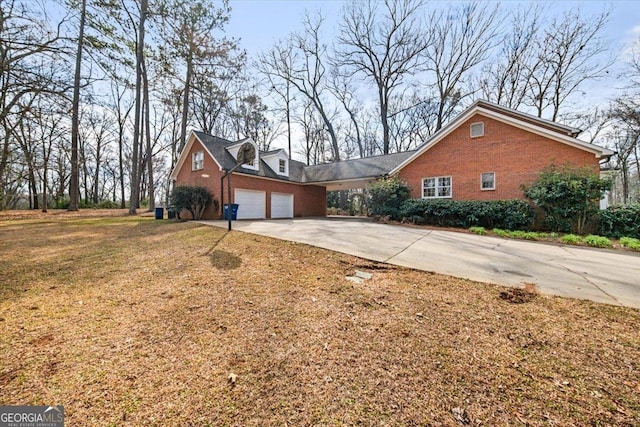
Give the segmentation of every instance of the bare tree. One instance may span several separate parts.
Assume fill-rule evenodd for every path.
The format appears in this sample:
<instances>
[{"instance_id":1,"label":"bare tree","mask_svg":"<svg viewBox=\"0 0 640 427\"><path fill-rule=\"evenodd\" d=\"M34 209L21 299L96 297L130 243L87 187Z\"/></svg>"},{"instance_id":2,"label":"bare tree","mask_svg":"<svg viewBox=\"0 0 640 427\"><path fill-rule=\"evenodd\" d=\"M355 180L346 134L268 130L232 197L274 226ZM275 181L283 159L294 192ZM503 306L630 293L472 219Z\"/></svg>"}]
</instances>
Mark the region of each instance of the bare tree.
<instances>
[{"instance_id":1,"label":"bare tree","mask_svg":"<svg viewBox=\"0 0 640 427\"><path fill-rule=\"evenodd\" d=\"M553 19L536 43L537 56L529 71L530 75L527 104L535 108L537 116L541 118L548 107L552 110L548 117L555 122L558 118L562 107L570 96L576 92L585 81L597 79L606 73L612 62L611 60L603 61L600 55L608 50L608 46L602 36L603 31L608 20L609 12L604 12L593 18L582 17L580 10L565 12L562 16Z\"/></svg>"},{"instance_id":2,"label":"bare tree","mask_svg":"<svg viewBox=\"0 0 640 427\"><path fill-rule=\"evenodd\" d=\"M276 94L282 103L281 107L277 109L284 112L287 126L288 155L291 160L292 154L292 133L291 129L293 104L292 93L292 85L290 81L285 79L281 79L270 73L265 73L264 75L268 81L268 85L271 89L271 92ZM280 59L284 62L283 69L291 69L293 66L292 50L285 50Z\"/></svg>"},{"instance_id":3,"label":"bare tree","mask_svg":"<svg viewBox=\"0 0 640 427\"><path fill-rule=\"evenodd\" d=\"M452 115L462 100L471 94L471 90L465 90L463 85L470 80L473 69L484 61L497 43L498 6L474 1L446 9L434 11L429 18L430 23L431 41L426 51L427 58L427 67L435 76L434 87L438 100L436 131L440 129L445 121Z\"/></svg>"},{"instance_id":4,"label":"bare tree","mask_svg":"<svg viewBox=\"0 0 640 427\"><path fill-rule=\"evenodd\" d=\"M541 9L539 5L531 5L526 8L517 8L512 12L510 27L506 32L499 43L500 49L496 58L484 67L479 84L482 96L485 99L510 108L517 109L522 105L528 95L532 66L536 58L536 42L541 24Z\"/></svg>"},{"instance_id":5,"label":"bare tree","mask_svg":"<svg viewBox=\"0 0 640 427\"><path fill-rule=\"evenodd\" d=\"M358 117L363 108L362 104L356 100L354 95L355 89L351 86L350 78L337 72L333 72L330 84L329 89L339 101L341 103L349 118L351 126L355 135L348 132L345 139L348 145L351 142L356 144L360 158L366 157L366 151Z\"/></svg>"},{"instance_id":6,"label":"bare tree","mask_svg":"<svg viewBox=\"0 0 640 427\"><path fill-rule=\"evenodd\" d=\"M19 116L24 113L25 99L38 95L56 94L61 91L61 82L55 78L55 74L42 72L63 68L59 63L53 66L43 68L42 64L59 62L60 58L57 54L61 47L60 27L64 21L63 19L53 30L49 28L45 9L34 11L41 4L30 2L9 0L2 2L0 9L0 180L0 210L6 206L4 198L10 188L15 189L16 174L12 173L12 157L14 153L10 143L19 123ZM38 18L39 14L44 18Z\"/></svg>"},{"instance_id":7,"label":"bare tree","mask_svg":"<svg viewBox=\"0 0 640 427\"><path fill-rule=\"evenodd\" d=\"M322 119L326 131L330 137L333 161L340 161L341 157L337 135L332 120L328 105L325 100L324 93L327 86L327 46L321 41L320 34L323 21L325 21L320 13L313 17L306 14L303 20L304 28L303 33L293 33L286 44L277 44L265 54L260 55L259 68L262 73L282 80L289 83L312 104Z\"/></svg>"},{"instance_id":8,"label":"bare tree","mask_svg":"<svg viewBox=\"0 0 640 427\"><path fill-rule=\"evenodd\" d=\"M390 146L389 117L390 99L398 87L402 85L406 76L412 75L420 69L424 60L423 53L429 45L429 38L418 18L422 3L408 0L385 0L383 16L377 12L377 2L370 0L366 3L354 2L345 9L338 39L339 48L336 54L336 61L347 76L362 74L372 79L376 85L383 136L383 153L388 154Z\"/></svg>"}]
</instances>

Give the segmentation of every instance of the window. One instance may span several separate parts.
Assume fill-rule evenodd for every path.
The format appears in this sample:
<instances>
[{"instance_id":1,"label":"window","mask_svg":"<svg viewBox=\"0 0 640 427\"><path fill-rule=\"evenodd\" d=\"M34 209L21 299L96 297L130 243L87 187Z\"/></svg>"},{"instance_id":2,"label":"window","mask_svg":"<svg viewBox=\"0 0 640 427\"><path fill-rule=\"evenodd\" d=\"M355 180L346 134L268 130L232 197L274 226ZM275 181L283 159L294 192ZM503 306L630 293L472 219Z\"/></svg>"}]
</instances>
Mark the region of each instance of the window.
<instances>
[{"instance_id":1,"label":"window","mask_svg":"<svg viewBox=\"0 0 640 427\"><path fill-rule=\"evenodd\" d=\"M452 180L451 176L443 176L441 177L432 177L423 179L423 198L452 198Z\"/></svg>"},{"instance_id":2,"label":"window","mask_svg":"<svg viewBox=\"0 0 640 427\"><path fill-rule=\"evenodd\" d=\"M481 190L495 190L495 173L491 172L487 173L482 173L481 176Z\"/></svg>"},{"instance_id":3,"label":"window","mask_svg":"<svg viewBox=\"0 0 640 427\"><path fill-rule=\"evenodd\" d=\"M279 159L279 171L281 174L285 174L286 172L286 161L283 159Z\"/></svg>"},{"instance_id":4,"label":"window","mask_svg":"<svg viewBox=\"0 0 640 427\"><path fill-rule=\"evenodd\" d=\"M204 155L203 151L197 151L192 154L192 169L193 171L200 170L204 168Z\"/></svg>"},{"instance_id":5,"label":"window","mask_svg":"<svg viewBox=\"0 0 640 427\"><path fill-rule=\"evenodd\" d=\"M484 136L484 124L483 122L479 122L477 123L472 123L470 127L470 134L471 138L474 138Z\"/></svg>"}]
</instances>

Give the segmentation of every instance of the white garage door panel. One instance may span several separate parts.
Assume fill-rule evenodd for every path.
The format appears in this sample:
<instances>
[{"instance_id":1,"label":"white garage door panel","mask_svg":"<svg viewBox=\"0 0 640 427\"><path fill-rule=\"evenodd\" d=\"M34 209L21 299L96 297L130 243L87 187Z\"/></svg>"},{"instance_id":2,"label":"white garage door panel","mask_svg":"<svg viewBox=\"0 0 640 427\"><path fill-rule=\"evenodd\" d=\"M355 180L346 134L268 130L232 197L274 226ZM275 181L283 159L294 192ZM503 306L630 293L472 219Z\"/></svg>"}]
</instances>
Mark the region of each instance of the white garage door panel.
<instances>
[{"instance_id":1,"label":"white garage door panel","mask_svg":"<svg viewBox=\"0 0 640 427\"><path fill-rule=\"evenodd\" d=\"M262 191L245 190L241 189L235 189L234 196L235 203L239 205L237 215L237 219L262 219L266 218L266 193Z\"/></svg>"},{"instance_id":2,"label":"white garage door panel","mask_svg":"<svg viewBox=\"0 0 640 427\"><path fill-rule=\"evenodd\" d=\"M294 210L294 198L293 194L277 193L271 193L271 218L293 218Z\"/></svg>"}]
</instances>

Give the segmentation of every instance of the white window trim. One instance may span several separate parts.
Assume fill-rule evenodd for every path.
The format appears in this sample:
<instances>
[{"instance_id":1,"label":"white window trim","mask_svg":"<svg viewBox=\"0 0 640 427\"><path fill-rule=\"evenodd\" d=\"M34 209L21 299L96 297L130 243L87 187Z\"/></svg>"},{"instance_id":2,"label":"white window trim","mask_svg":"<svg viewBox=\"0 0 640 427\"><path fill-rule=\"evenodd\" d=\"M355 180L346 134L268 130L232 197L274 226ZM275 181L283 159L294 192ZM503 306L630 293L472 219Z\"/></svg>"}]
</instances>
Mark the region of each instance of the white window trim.
<instances>
[{"instance_id":1,"label":"white window trim","mask_svg":"<svg viewBox=\"0 0 640 427\"><path fill-rule=\"evenodd\" d=\"M287 173L287 161L284 159L278 159L278 173L281 174L286 175Z\"/></svg>"},{"instance_id":2,"label":"white window trim","mask_svg":"<svg viewBox=\"0 0 640 427\"><path fill-rule=\"evenodd\" d=\"M204 169L204 151L199 150L201 151L196 151L192 153L192 171L196 171ZM200 155L201 157L201 163L200 167L197 167L196 162L196 155Z\"/></svg>"},{"instance_id":3,"label":"white window trim","mask_svg":"<svg viewBox=\"0 0 640 427\"><path fill-rule=\"evenodd\" d=\"M484 124L484 122L474 122L476 123L471 123L470 128L470 137L472 138L476 138L483 137L485 133ZM473 135L473 131L472 130L475 125L481 125L482 127L482 133L479 135Z\"/></svg>"},{"instance_id":4,"label":"white window trim","mask_svg":"<svg viewBox=\"0 0 640 427\"><path fill-rule=\"evenodd\" d=\"M483 191L492 191L496 189L496 176L495 172L482 172L480 176L480 189ZM493 176L493 186L490 188L484 188L483 185L483 175L485 174L492 174Z\"/></svg>"},{"instance_id":5,"label":"white window trim","mask_svg":"<svg viewBox=\"0 0 640 427\"><path fill-rule=\"evenodd\" d=\"M453 194L453 181L452 176L435 176L429 177L422 178L421 182L422 192L421 194L423 199L448 199L452 198ZM438 181L442 178L449 178L450 186L449 185L450 190L448 196L438 196ZM436 185L435 190L436 196L424 196L425 184L426 179L436 179Z\"/></svg>"}]
</instances>

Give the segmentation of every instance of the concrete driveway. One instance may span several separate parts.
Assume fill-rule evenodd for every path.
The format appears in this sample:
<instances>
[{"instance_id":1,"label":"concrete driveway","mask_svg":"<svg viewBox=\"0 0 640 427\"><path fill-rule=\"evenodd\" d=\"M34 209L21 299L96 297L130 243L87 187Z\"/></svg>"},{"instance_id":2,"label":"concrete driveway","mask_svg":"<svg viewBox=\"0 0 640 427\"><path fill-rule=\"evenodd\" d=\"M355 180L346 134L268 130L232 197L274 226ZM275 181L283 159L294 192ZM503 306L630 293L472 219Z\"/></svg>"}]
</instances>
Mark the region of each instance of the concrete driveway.
<instances>
[{"instance_id":1,"label":"concrete driveway","mask_svg":"<svg viewBox=\"0 0 640 427\"><path fill-rule=\"evenodd\" d=\"M479 281L511 286L521 286L527 283L535 284L541 292L562 296L590 300L598 302L640 308L640 254L569 246L563 246L445 231L414 228L349 219L308 219L244 221L233 221L233 229L316 246L372 260ZM201 221L206 224L227 227L227 221Z\"/></svg>"}]
</instances>

